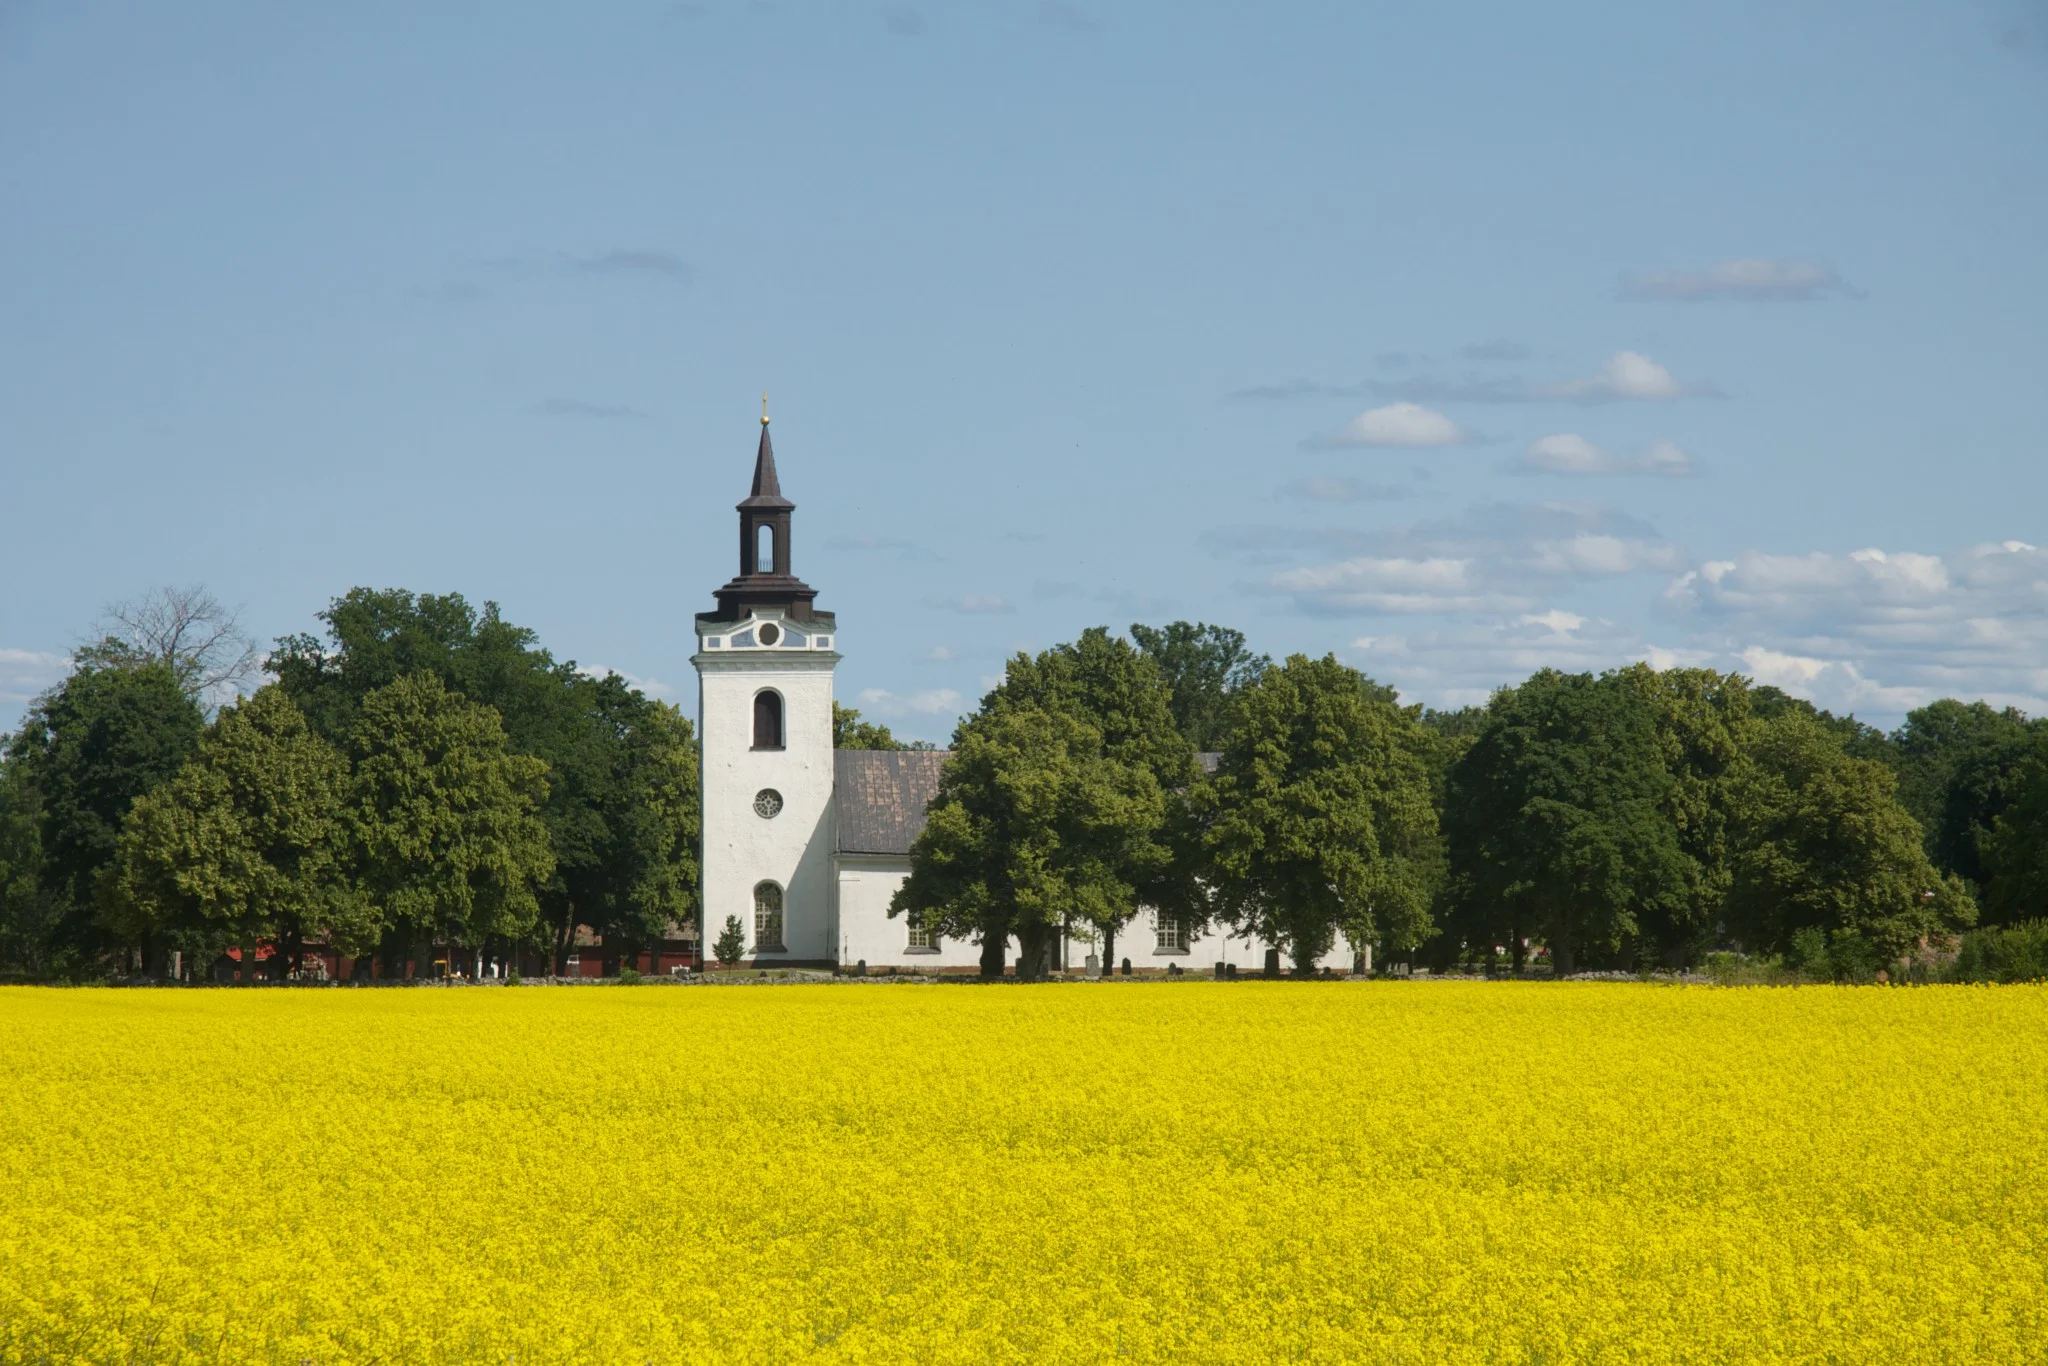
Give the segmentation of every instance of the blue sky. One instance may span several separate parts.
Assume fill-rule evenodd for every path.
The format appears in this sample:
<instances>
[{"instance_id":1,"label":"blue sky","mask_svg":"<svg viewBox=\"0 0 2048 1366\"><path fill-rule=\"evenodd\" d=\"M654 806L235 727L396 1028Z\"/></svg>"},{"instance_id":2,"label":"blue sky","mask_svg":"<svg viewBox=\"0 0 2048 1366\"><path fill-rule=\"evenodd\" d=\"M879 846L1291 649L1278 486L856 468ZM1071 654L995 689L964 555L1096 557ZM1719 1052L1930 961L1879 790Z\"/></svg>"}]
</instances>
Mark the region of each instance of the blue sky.
<instances>
[{"instance_id":1,"label":"blue sky","mask_svg":"<svg viewBox=\"0 0 2048 1366\"><path fill-rule=\"evenodd\" d=\"M795 520L795 565L841 618L840 696L913 735L942 739L1012 652L1071 638L1085 626L1188 617L1236 625L1266 652L1331 652L1433 705L1471 701L1543 664L1595 669L1637 658L1732 667L1881 723L1945 693L2048 708L2048 427L2048 11L2038 4L1217 6L1186 3L131 6L0 1L0 719L11 723L105 606L160 584L205 583L263 638L310 628L325 601L358 583L492 598L560 655L626 673L693 709L690 620L730 572L764 387Z\"/></svg>"}]
</instances>

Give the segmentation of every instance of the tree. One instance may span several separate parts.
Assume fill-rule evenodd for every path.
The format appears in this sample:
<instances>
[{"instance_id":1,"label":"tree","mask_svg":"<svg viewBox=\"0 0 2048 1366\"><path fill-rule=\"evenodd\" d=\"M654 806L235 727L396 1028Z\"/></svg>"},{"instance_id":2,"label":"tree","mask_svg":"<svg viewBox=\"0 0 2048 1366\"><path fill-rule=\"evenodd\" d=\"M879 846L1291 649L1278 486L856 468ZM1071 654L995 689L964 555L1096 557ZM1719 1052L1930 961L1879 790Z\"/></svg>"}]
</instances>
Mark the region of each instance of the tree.
<instances>
[{"instance_id":1,"label":"tree","mask_svg":"<svg viewBox=\"0 0 2048 1366\"><path fill-rule=\"evenodd\" d=\"M730 967L739 962L745 951L745 930L738 916L729 915L726 919L724 926L714 943L713 950L717 961L723 966Z\"/></svg>"},{"instance_id":2,"label":"tree","mask_svg":"<svg viewBox=\"0 0 2048 1366\"><path fill-rule=\"evenodd\" d=\"M2008 798L1979 843L1982 871L1986 880L1986 920L1993 924L2008 924L2048 917L2048 736L2037 734L2026 753L2001 782Z\"/></svg>"},{"instance_id":3,"label":"tree","mask_svg":"<svg viewBox=\"0 0 2048 1366\"><path fill-rule=\"evenodd\" d=\"M511 751L543 760L550 775L541 814L555 858L555 873L539 891L542 924L559 965L581 925L606 938L607 950L644 948L670 918L693 919L698 798L694 738L679 716L658 717L654 703L615 674L592 678L570 661L556 661L530 630L505 621L494 602L475 609L459 594L436 595L358 588L332 601L320 617L327 627L326 642L305 634L284 638L265 663L306 713L317 732L345 747L365 698L402 677L428 672L448 689L497 711ZM649 781L667 793L652 809L641 802ZM648 823L656 810L666 825Z\"/></svg>"},{"instance_id":4,"label":"tree","mask_svg":"<svg viewBox=\"0 0 2048 1366\"><path fill-rule=\"evenodd\" d=\"M113 858L121 826L135 800L175 776L195 748L205 721L173 670L163 663L142 663L128 668L84 661L63 683L37 700L23 726L8 742L6 807L12 822L9 898L13 938L28 932L41 940L33 948L22 946L23 961L39 963L44 971L90 971L101 953L116 945L98 921L95 888ZM21 825L32 820L33 836Z\"/></svg>"},{"instance_id":5,"label":"tree","mask_svg":"<svg viewBox=\"0 0 2048 1366\"><path fill-rule=\"evenodd\" d=\"M230 697L257 672L258 649L240 625L238 612L225 606L202 586L153 588L137 599L108 606L97 628L99 639L79 652L79 663L104 667L127 668L156 662L169 668L191 700L208 709Z\"/></svg>"},{"instance_id":6,"label":"tree","mask_svg":"<svg viewBox=\"0 0 2048 1366\"><path fill-rule=\"evenodd\" d=\"M1114 876L1133 887L1135 895L1120 903L1098 899L1080 918L1100 937L1105 962L1114 958L1116 935L1143 904L1196 923L1207 917L1206 898L1200 880L1204 859L1189 798L1201 778L1193 746L1176 725L1168 680L1153 659L1101 626L1086 629L1075 642L1059 645L1034 657L1019 655L1009 662L1002 685L983 700L985 711L1013 707L1039 708L1072 716L1100 738L1100 757L1110 765L1143 768L1162 797L1161 817L1149 830L1128 832ZM1110 779L1112 786L1125 787L1135 779L1120 775Z\"/></svg>"},{"instance_id":7,"label":"tree","mask_svg":"<svg viewBox=\"0 0 2048 1366\"><path fill-rule=\"evenodd\" d=\"M298 970L308 936L334 944L344 952L363 952L376 941L377 919L348 877L340 815L349 775L341 754L313 733L289 697L273 684L223 711L200 739L196 753L174 778L138 798L128 815L105 887L109 923L131 936L182 942L239 942L245 980L255 976L258 941L275 940L283 969Z\"/></svg>"},{"instance_id":8,"label":"tree","mask_svg":"<svg viewBox=\"0 0 2048 1366\"><path fill-rule=\"evenodd\" d=\"M835 749L862 750L931 750L935 748L929 741L898 741L886 725L864 721L859 710L842 706L835 701L833 705L833 736Z\"/></svg>"},{"instance_id":9,"label":"tree","mask_svg":"<svg viewBox=\"0 0 2048 1366\"><path fill-rule=\"evenodd\" d=\"M1927 858L1917 823L1895 798L1896 780L1886 764L1850 755L1840 731L1799 710L1787 710L1761 725L1736 801L1735 857L1727 907L1731 926L1749 947L1788 952L1803 929L1858 936L1894 961L1929 939L1953 932L1975 921L1975 908L1961 879L1936 871Z\"/></svg>"},{"instance_id":10,"label":"tree","mask_svg":"<svg viewBox=\"0 0 2048 1366\"><path fill-rule=\"evenodd\" d=\"M607 720L611 767L602 788L594 794L603 843L586 858L560 871L569 892L557 904L576 908L576 919L593 926L608 947L632 954L654 949L681 925L693 924L698 903L700 808L700 774L693 726L676 708L647 699L614 675L592 683L600 713ZM566 915L556 921L556 958L564 961L575 927Z\"/></svg>"},{"instance_id":11,"label":"tree","mask_svg":"<svg viewBox=\"0 0 2048 1366\"><path fill-rule=\"evenodd\" d=\"M1989 892L1990 876L1984 864L1984 844L2021 785L2021 773L2043 734L2043 727L2012 707L1997 711L1985 703L1943 699L1909 713L1903 725L1890 735L1899 780L1898 799L1922 825L1926 850L1935 867L1962 877L1982 899Z\"/></svg>"},{"instance_id":12,"label":"tree","mask_svg":"<svg viewBox=\"0 0 2048 1366\"><path fill-rule=\"evenodd\" d=\"M475 946L492 934L516 940L530 935L540 912L539 891L556 869L547 829L536 814L548 794L545 763L510 751L497 711L449 691L435 674L408 675L367 695L360 704L347 748L354 772L343 815L358 876L386 928L414 944L421 976L438 940Z\"/></svg>"},{"instance_id":13,"label":"tree","mask_svg":"<svg viewBox=\"0 0 2048 1366\"><path fill-rule=\"evenodd\" d=\"M911 848L911 873L891 900L890 915L914 915L942 935L981 940L983 977L1000 977L1009 935L1020 941L1020 977L1040 978L1052 936L1079 921L1098 923L1129 913L1138 895L1130 870L1145 867L1164 814L1163 796L1149 769L1105 757L1100 731L1072 714L1024 702L988 708L962 726L929 809L928 823Z\"/></svg>"},{"instance_id":14,"label":"tree","mask_svg":"<svg viewBox=\"0 0 2048 1366\"><path fill-rule=\"evenodd\" d=\"M1194 748L1203 752L1222 748L1230 714L1230 695L1252 682L1272 663L1268 656L1251 654L1242 633L1222 626L1178 621L1159 628L1133 623L1129 631L1139 650L1157 665L1170 690L1169 704L1174 723Z\"/></svg>"},{"instance_id":15,"label":"tree","mask_svg":"<svg viewBox=\"0 0 2048 1366\"><path fill-rule=\"evenodd\" d=\"M1212 857L1218 908L1237 927L1287 949L1299 970L1309 971L1342 929L1354 944L1415 945L1429 929L1429 901L1436 870L1436 817L1431 799L1430 742L1414 711L1402 710L1389 691L1328 656L1318 660L1295 654L1238 690L1217 773L1204 792L1211 813L1205 840Z\"/></svg>"},{"instance_id":16,"label":"tree","mask_svg":"<svg viewBox=\"0 0 2048 1366\"><path fill-rule=\"evenodd\" d=\"M1653 709L1630 679L1543 671L1491 699L1485 728L1448 774L1443 819L1454 882L1448 897L1455 927L1470 941L1513 945L1518 968L1524 936L1543 936L1559 974L1576 970L1583 951L1618 951L1647 918L1681 919L1695 880L1668 813L1674 799Z\"/></svg>"},{"instance_id":17,"label":"tree","mask_svg":"<svg viewBox=\"0 0 2048 1366\"><path fill-rule=\"evenodd\" d=\"M1651 713L1659 747L1659 761L1671 780L1664 790L1662 812L1673 831L1682 859L1679 870L1683 885L1678 897L1647 902L1636 917L1636 937L1641 947L1671 968L1690 963L1715 937L1733 872L1733 805L1755 734L1747 679L1706 669L1654 669L1643 663L1617 670L1613 677L1634 688Z\"/></svg>"}]
</instances>

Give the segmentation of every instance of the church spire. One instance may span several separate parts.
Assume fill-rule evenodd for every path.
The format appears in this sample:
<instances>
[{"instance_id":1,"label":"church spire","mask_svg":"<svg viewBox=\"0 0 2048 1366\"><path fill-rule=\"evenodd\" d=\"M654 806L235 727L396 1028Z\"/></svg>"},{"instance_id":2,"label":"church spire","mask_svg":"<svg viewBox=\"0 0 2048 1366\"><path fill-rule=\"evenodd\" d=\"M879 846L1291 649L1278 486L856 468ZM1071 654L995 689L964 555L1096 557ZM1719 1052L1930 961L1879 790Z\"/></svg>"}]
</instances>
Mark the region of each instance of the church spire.
<instances>
[{"instance_id":1,"label":"church spire","mask_svg":"<svg viewBox=\"0 0 2048 1366\"><path fill-rule=\"evenodd\" d=\"M763 398L763 411L756 463L749 497L738 505L739 509L760 508L793 509L794 505L782 497L769 430L765 392Z\"/></svg>"},{"instance_id":2,"label":"church spire","mask_svg":"<svg viewBox=\"0 0 2048 1366\"><path fill-rule=\"evenodd\" d=\"M793 620L810 621L815 591L796 578L791 569L791 517L795 504L782 495L769 430L769 420L764 393L761 429L750 494L736 505L740 520L739 574L717 592L721 619L736 620L755 607L780 609Z\"/></svg>"}]
</instances>

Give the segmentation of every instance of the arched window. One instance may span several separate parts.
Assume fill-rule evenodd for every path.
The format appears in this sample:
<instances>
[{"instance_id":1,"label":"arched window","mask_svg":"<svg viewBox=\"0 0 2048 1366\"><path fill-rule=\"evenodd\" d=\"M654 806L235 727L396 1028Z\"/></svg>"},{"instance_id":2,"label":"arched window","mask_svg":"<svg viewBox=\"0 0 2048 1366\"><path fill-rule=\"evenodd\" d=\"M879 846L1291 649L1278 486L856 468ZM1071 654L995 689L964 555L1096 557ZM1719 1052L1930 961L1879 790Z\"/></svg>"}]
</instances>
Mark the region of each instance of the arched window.
<instances>
[{"instance_id":1,"label":"arched window","mask_svg":"<svg viewBox=\"0 0 2048 1366\"><path fill-rule=\"evenodd\" d=\"M756 694L754 702L754 735L753 748L757 750L784 748L783 707L780 694L768 688Z\"/></svg>"},{"instance_id":2,"label":"arched window","mask_svg":"<svg viewBox=\"0 0 2048 1366\"><path fill-rule=\"evenodd\" d=\"M784 947L783 890L772 881L762 881L754 888L754 936L756 952L769 951L782 951Z\"/></svg>"},{"instance_id":3,"label":"arched window","mask_svg":"<svg viewBox=\"0 0 2048 1366\"><path fill-rule=\"evenodd\" d=\"M771 523L764 522L756 528L756 555L755 560L756 572L764 574L772 572L775 563L773 550L774 540L774 529Z\"/></svg>"}]
</instances>

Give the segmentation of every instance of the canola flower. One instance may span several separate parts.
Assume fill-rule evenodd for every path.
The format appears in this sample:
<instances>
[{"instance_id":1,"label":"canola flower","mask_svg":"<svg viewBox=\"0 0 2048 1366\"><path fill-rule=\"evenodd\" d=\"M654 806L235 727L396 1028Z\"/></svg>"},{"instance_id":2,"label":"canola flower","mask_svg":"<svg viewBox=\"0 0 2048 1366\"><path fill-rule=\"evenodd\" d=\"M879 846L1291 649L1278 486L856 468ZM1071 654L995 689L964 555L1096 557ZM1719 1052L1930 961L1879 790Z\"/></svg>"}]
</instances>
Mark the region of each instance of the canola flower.
<instances>
[{"instance_id":1,"label":"canola flower","mask_svg":"<svg viewBox=\"0 0 2048 1366\"><path fill-rule=\"evenodd\" d=\"M10 1068L0 1112L0 1360L11 1362L341 1362L1158 1361L2022 1363L2048 1360L2048 990L2033 988L1709 990L1603 984L1185 983L983 988L894 985L679 989L0 991L0 1038Z\"/></svg>"}]
</instances>

